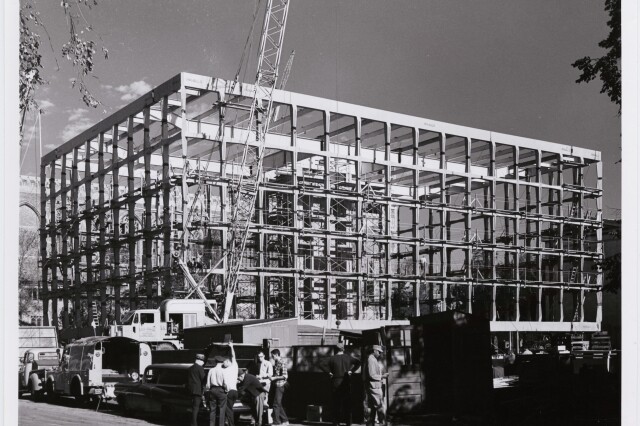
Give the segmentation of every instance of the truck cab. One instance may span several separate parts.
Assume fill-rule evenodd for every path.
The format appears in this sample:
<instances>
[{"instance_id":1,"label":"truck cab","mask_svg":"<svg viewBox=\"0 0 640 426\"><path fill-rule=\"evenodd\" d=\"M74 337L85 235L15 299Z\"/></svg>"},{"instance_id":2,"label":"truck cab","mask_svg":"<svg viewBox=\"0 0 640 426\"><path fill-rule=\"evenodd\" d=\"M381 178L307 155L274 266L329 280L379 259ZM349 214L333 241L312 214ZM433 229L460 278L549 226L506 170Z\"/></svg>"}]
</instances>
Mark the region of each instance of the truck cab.
<instances>
[{"instance_id":1,"label":"truck cab","mask_svg":"<svg viewBox=\"0 0 640 426\"><path fill-rule=\"evenodd\" d=\"M187 328L217 323L206 315L206 306L204 300L194 299L169 299L163 301L158 309L140 309L129 311L122 317L121 324L112 325L109 330L110 336L128 337L150 344L153 350L182 349L182 331ZM206 302L215 309L216 303L213 299Z\"/></svg>"}]
</instances>

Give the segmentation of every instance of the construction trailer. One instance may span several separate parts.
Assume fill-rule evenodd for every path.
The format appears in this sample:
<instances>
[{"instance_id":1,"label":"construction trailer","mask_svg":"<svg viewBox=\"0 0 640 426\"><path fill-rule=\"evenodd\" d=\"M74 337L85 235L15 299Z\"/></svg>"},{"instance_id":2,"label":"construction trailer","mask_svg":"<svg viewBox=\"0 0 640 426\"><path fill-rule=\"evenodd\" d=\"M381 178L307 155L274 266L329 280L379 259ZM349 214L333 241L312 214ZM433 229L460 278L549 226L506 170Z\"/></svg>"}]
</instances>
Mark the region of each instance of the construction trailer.
<instances>
[{"instance_id":1,"label":"construction trailer","mask_svg":"<svg viewBox=\"0 0 640 426\"><path fill-rule=\"evenodd\" d=\"M297 318L301 324L362 330L425 314L456 310L488 318L492 332L590 332L599 330L602 318L602 177L601 154L596 151L471 128L275 89L270 121L250 126L247 119L256 88L216 78L181 73L42 157L40 218L44 323L65 327L88 325L87 307L96 306L97 324L119 320L123 311L139 307L157 307L164 299L185 297L191 289L171 255L178 252L197 282L227 253L231 195L239 179L256 173L241 160L243 144L254 140L259 126L267 126L261 181L243 259L231 317L237 319ZM223 261L205 281L203 291L208 299L221 299L226 265Z\"/></svg>"}]
</instances>

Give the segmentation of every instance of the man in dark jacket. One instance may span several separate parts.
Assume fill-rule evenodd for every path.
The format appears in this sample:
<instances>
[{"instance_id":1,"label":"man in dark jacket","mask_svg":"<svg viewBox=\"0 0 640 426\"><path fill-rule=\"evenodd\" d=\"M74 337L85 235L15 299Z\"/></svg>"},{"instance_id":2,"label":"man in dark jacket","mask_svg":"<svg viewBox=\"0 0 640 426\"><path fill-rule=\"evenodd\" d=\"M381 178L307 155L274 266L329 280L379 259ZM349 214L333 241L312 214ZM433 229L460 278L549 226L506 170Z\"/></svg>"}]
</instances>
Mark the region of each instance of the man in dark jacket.
<instances>
[{"instance_id":1,"label":"man in dark jacket","mask_svg":"<svg viewBox=\"0 0 640 426\"><path fill-rule=\"evenodd\" d=\"M202 354L197 354L194 364L188 368L188 378L187 387L192 396L192 411L191 426L197 426L197 420L198 414L202 401L204 380L206 376L203 366L205 362L205 356Z\"/></svg>"},{"instance_id":2,"label":"man in dark jacket","mask_svg":"<svg viewBox=\"0 0 640 426\"><path fill-rule=\"evenodd\" d=\"M345 353L343 343L339 342L336 346L337 353L329 359L326 370L331 378L331 387L333 410L333 426L339 425L341 414L345 414L347 426L351 426L352 417L351 408L351 375L360 367L361 361Z\"/></svg>"},{"instance_id":3,"label":"man in dark jacket","mask_svg":"<svg viewBox=\"0 0 640 426\"><path fill-rule=\"evenodd\" d=\"M266 391L265 387L260 382L257 377L246 372L246 369L240 369L238 377L239 382L238 389L238 393L242 395L243 399L252 409L252 414L257 426L262 426L262 416L264 409L264 395Z\"/></svg>"}]
</instances>

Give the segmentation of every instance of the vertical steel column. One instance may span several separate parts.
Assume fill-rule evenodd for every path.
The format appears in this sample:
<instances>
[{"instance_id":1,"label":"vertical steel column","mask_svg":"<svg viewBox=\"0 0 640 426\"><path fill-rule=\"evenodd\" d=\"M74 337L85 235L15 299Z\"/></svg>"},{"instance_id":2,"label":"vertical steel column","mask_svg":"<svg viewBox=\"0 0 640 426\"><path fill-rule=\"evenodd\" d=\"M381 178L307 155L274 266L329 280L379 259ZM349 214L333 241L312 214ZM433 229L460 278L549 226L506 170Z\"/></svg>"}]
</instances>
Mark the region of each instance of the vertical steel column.
<instances>
[{"instance_id":1,"label":"vertical steel column","mask_svg":"<svg viewBox=\"0 0 640 426\"><path fill-rule=\"evenodd\" d=\"M141 190L144 202L144 238L143 242L144 248L143 279L147 299L146 304L147 308L153 308L153 283L154 279L152 274L153 264L152 256L154 239L151 226L152 221L151 162L150 129L150 106L146 106L143 111L144 126L143 135L144 167L144 178L141 186Z\"/></svg>"},{"instance_id":2,"label":"vertical steel column","mask_svg":"<svg viewBox=\"0 0 640 426\"><path fill-rule=\"evenodd\" d=\"M357 237L356 254L357 290L357 311L355 317L358 320L364 319L363 310L363 301L365 281L363 277L367 272L367 268L363 266L364 249L363 244L363 229L364 225L363 214L363 200L361 196L364 185L360 177L362 162L357 160L355 162L355 177L356 183L355 187L358 195L356 203L356 211L355 228L358 233ZM355 133L355 158L359 158L361 154L362 122L362 118L359 116L355 118L356 122Z\"/></svg>"},{"instance_id":3,"label":"vertical steel column","mask_svg":"<svg viewBox=\"0 0 640 426\"><path fill-rule=\"evenodd\" d=\"M465 257L466 279L468 283L467 296L467 309L471 314L472 310L473 280L472 262L473 248L473 244L471 241L471 221L472 223L471 202L472 183L471 174L471 138L465 138L465 171L466 175L465 184L465 211L464 215L465 225L466 244Z\"/></svg>"},{"instance_id":4,"label":"vertical steel column","mask_svg":"<svg viewBox=\"0 0 640 426\"><path fill-rule=\"evenodd\" d=\"M105 178L104 163L105 141L105 136L104 132L100 132L98 143L98 189L99 193L98 206L99 238L98 250L99 252L99 273L100 291L101 311L104 319L106 316L107 295L106 268L106 233L105 214L108 208L105 204ZM120 316L115 316L115 321L120 321Z\"/></svg>"},{"instance_id":5,"label":"vertical steel column","mask_svg":"<svg viewBox=\"0 0 640 426\"><path fill-rule=\"evenodd\" d=\"M419 181L418 152L419 136L419 129L414 127L412 130L413 148L412 153L414 170L413 171L413 203L411 208L412 214L412 237L414 268L416 278L413 283L414 305L414 316L420 316L420 285L421 281L420 258L420 242L419 234L420 212L419 193L418 195Z\"/></svg>"},{"instance_id":6,"label":"vertical steel column","mask_svg":"<svg viewBox=\"0 0 640 426\"><path fill-rule=\"evenodd\" d=\"M603 249L604 245L603 240L603 223L602 212L603 204L602 200L603 178L603 173L602 162L601 160L596 163L597 177L597 185L598 195L596 199L597 211L598 209L597 218L599 225L596 231L597 245L597 251L599 258L597 269L598 276L597 277L597 292L596 294L597 302L596 321L598 329L600 329L603 315L602 308L602 299L603 273L601 265L604 255ZM581 310L584 311L584 306Z\"/></svg>"},{"instance_id":7,"label":"vertical steel column","mask_svg":"<svg viewBox=\"0 0 640 426\"><path fill-rule=\"evenodd\" d=\"M162 101L162 119L161 123L162 153L162 183L163 211L162 226L163 230L162 234L163 258L163 293L168 295L172 293L171 258L171 243L172 219L170 210L171 180L169 161L169 150L170 148L168 140L168 107L169 98L165 95Z\"/></svg>"},{"instance_id":8,"label":"vertical steel column","mask_svg":"<svg viewBox=\"0 0 640 426\"><path fill-rule=\"evenodd\" d=\"M190 192L188 184L189 160L188 162L187 117L186 111L187 105L187 94L183 79L181 79L180 92L181 116L182 128L180 132L181 140L182 168L181 191L181 204L182 218L181 222L182 238L182 259L186 264L189 259L189 227L188 220L190 200ZM189 288L185 277L183 284L184 288Z\"/></svg>"},{"instance_id":9,"label":"vertical steel column","mask_svg":"<svg viewBox=\"0 0 640 426\"><path fill-rule=\"evenodd\" d=\"M67 155L63 153L61 161L61 179L60 186L61 208L61 218L59 222L59 226L61 230L62 256L60 264L61 264L63 295L63 328L69 327L68 311L69 291L69 279L68 275L69 263L69 254L68 245L69 231L67 197L67 184L66 180L67 170ZM74 311L77 326L79 322L81 313L80 305L76 304ZM70 289L72 294L76 295L80 288L78 283L73 283L79 286L75 288ZM56 319L58 316L57 309L55 309ZM61 297L56 294L56 300ZM74 247L74 253L76 252Z\"/></svg>"},{"instance_id":10,"label":"vertical steel column","mask_svg":"<svg viewBox=\"0 0 640 426\"><path fill-rule=\"evenodd\" d=\"M491 320L496 321L496 308L495 303L497 288L496 290L497 270L496 264L497 262L496 239L496 212L497 208L496 189L497 185L496 166L496 143L492 139L490 150L491 192L491 260L491 278L492 282L491 287L492 292L491 309Z\"/></svg>"},{"instance_id":11,"label":"vertical steel column","mask_svg":"<svg viewBox=\"0 0 640 426\"><path fill-rule=\"evenodd\" d=\"M323 110L324 143L322 149L324 152L325 165L324 186L324 211L325 247L326 270L327 274L325 276L326 282L327 312L326 316L328 324L331 327L333 319L332 287L337 285L331 274L332 270L331 265L331 246L332 240L330 230L330 220L331 198L332 189L331 188L331 165L332 157L329 149L330 143L330 111ZM336 299L337 297L337 288L336 290Z\"/></svg>"},{"instance_id":12,"label":"vertical steel column","mask_svg":"<svg viewBox=\"0 0 640 426\"><path fill-rule=\"evenodd\" d=\"M50 201L50 228L51 250L50 264L51 270L51 291L52 295L51 299L52 311L52 320L51 325L57 328L58 326L58 307L57 302L59 295L57 291L57 279L58 275L57 270L59 265L59 261L57 253L57 234L59 224L56 219L56 191L55 176L56 160L52 160L50 168L50 178L49 182L50 186L49 195Z\"/></svg>"},{"instance_id":13,"label":"vertical steel column","mask_svg":"<svg viewBox=\"0 0 640 426\"><path fill-rule=\"evenodd\" d=\"M298 158L297 137L297 106L292 104L291 107L291 146L293 147L292 156L292 182L293 186L292 203L292 212L293 226L296 230L301 229L300 221L297 212L299 200L299 187L298 183L299 179L297 167ZM293 233L293 266L294 272L293 276L294 294L294 306L293 317L300 319L303 315L300 309L300 292L301 280L298 271L303 268L299 268L299 232Z\"/></svg>"},{"instance_id":14,"label":"vertical steel column","mask_svg":"<svg viewBox=\"0 0 640 426\"><path fill-rule=\"evenodd\" d=\"M566 285L564 274L564 254L565 250L564 239L564 221L560 221L559 228L559 247L560 251L559 258L559 264L558 268L559 272L561 285L560 288L560 295L558 303L559 307L559 319L562 323L564 312L563 308L564 296L564 288ZM563 216L564 212L562 211L564 206L564 163L561 153L558 156L558 184L560 192L559 204L561 210L559 215ZM571 217L571 209L566 215L567 217ZM569 279L570 281L570 274Z\"/></svg>"},{"instance_id":15,"label":"vertical steel column","mask_svg":"<svg viewBox=\"0 0 640 426\"><path fill-rule=\"evenodd\" d=\"M90 158L91 154L91 146L92 140L87 140L85 147L85 158L84 156L85 167L84 178L85 182L84 186L85 190L85 207L83 213L85 217L85 244L86 274L86 286L94 292L93 261L93 248L94 244L92 236L92 222L91 218L92 206L92 178ZM100 310L100 324L104 324L106 319L106 310Z\"/></svg>"},{"instance_id":16,"label":"vertical steel column","mask_svg":"<svg viewBox=\"0 0 640 426\"><path fill-rule=\"evenodd\" d=\"M384 205L385 217L385 222L384 233L388 238L391 234L391 227L390 216L391 210L389 201L391 194L390 186L391 166L387 164L384 166L385 174L385 201ZM385 319L390 320L393 318L392 306L391 302L392 298L392 287L390 278L384 280L385 284L386 304L386 312ZM389 122L384 122L385 148L385 160L388 162L390 159L390 143L391 126ZM391 244L387 238L385 256L385 274L389 277L391 260L390 256L391 248Z\"/></svg>"},{"instance_id":17,"label":"vertical steel column","mask_svg":"<svg viewBox=\"0 0 640 426\"><path fill-rule=\"evenodd\" d=\"M447 238L447 231L445 223L446 217L446 208L447 198L445 190L446 184L446 171L447 167L446 154L446 136L444 133L440 133L440 170L439 174L440 194L440 205L439 209L440 225L440 243L441 253L440 251L441 265L440 275L443 279L447 279L447 250L445 246Z\"/></svg>"},{"instance_id":18,"label":"vertical steel column","mask_svg":"<svg viewBox=\"0 0 640 426\"><path fill-rule=\"evenodd\" d=\"M515 287L516 287L515 308L515 320L519 321L520 316L519 301L521 284L520 283L520 254L527 249L520 249L520 241L519 237L520 229L520 181L519 146L514 146L514 153L515 189L514 195L515 199L515 225L513 237L513 243L516 248L514 263L515 272L514 277L516 282ZM525 222L526 220L527 206L524 207L525 217Z\"/></svg>"},{"instance_id":19,"label":"vertical steel column","mask_svg":"<svg viewBox=\"0 0 640 426\"><path fill-rule=\"evenodd\" d=\"M76 305L76 318L81 319L80 305L82 288L87 284L82 282L80 248L80 234L78 212L78 200L79 196L78 185L78 171L79 147L75 147L73 151L71 186L72 209L73 227L72 231L73 239L73 254L74 282L72 288ZM87 309L91 312L93 297L93 292L91 288L86 288L87 298ZM77 327L78 322L75 323Z\"/></svg>"},{"instance_id":20,"label":"vertical steel column","mask_svg":"<svg viewBox=\"0 0 640 426\"><path fill-rule=\"evenodd\" d=\"M134 143L133 139L134 127L134 115L128 117L127 142L127 181L128 185L127 192L128 234L127 232L129 258L128 263L129 300L130 309L134 309L138 305L138 301L136 275L136 242L135 229L136 225L135 206L135 175L134 161L130 159L134 156Z\"/></svg>"},{"instance_id":21,"label":"vertical steel column","mask_svg":"<svg viewBox=\"0 0 640 426\"><path fill-rule=\"evenodd\" d=\"M111 281L113 285L114 294L115 316L118 321L121 317L121 289L120 266L120 217L119 184L119 170L120 166L119 155L119 128L118 123L113 125L112 132L112 185L113 189L111 202L113 231L110 242L113 252L113 258L114 260L111 273Z\"/></svg>"}]
</instances>

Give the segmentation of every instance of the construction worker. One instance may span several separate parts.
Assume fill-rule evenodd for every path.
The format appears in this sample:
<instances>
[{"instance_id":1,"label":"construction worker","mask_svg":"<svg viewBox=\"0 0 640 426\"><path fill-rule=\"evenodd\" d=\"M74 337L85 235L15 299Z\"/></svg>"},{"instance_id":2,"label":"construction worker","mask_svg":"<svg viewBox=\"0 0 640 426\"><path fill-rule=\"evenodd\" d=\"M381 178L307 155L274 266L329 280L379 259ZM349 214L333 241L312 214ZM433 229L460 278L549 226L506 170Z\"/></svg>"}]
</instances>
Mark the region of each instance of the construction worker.
<instances>
[{"instance_id":1,"label":"construction worker","mask_svg":"<svg viewBox=\"0 0 640 426\"><path fill-rule=\"evenodd\" d=\"M225 426L226 405L228 386L225 375L223 371L225 359L220 356L216 356L215 360L218 364L213 368L211 368L208 375L206 385L209 394L210 408L210 426Z\"/></svg>"},{"instance_id":2,"label":"construction worker","mask_svg":"<svg viewBox=\"0 0 640 426\"><path fill-rule=\"evenodd\" d=\"M285 412L282 404L282 400L287 384L288 373L286 366L282 360L279 349L275 349L270 352L274 360L274 373L270 380L274 383L273 402L272 404L273 408L273 425L287 426L289 425L288 418Z\"/></svg>"},{"instance_id":3,"label":"construction worker","mask_svg":"<svg viewBox=\"0 0 640 426\"><path fill-rule=\"evenodd\" d=\"M383 372L383 367L380 362L382 355L382 347L379 345L373 345L373 350L368 358L365 373L365 413L369 414L366 425L374 426L377 413L378 419L383 425L386 425L386 413L383 389L383 382L389 374Z\"/></svg>"},{"instance_id":4,"label":"construction worker","mask_svg":"<svg viewBox=\"0 0 640 426\"><path fill-rule=\"evenodd\" d=\"M232 341L227 344L229 345L231 358L224 361L223 366L223 373L225 376L225 381L228 387L226 413L226 419L229 426L234 426L234 418L233 407L238 397L237 386L237 382L239 370Z\"/></svg>"},{"instance_id":5,"label":"construction worker","mask_svg":"<svg viewBox=\"0 0 640 426\"><path fill-rule=\"evenodd\" d=\"M266 390L257 377L252 374L246 372L246 369L240 369L238 377L238 391L241 396L242 400L250 406L255 425L262 426L262 419L264 408L264 395L266 394Z\"/></svg>"},{"instance_id":6,"label":"construction worker","mask_svg":"<svg viewBox=\"0 0 640 426\"><path fill-rule=\"evenodd\" d=\"M202 402L204 381L206 376L203 366L205 362L205 356L202 354L197 354L193 365L188 368L188 380L187 385L192 397L192 409L191 426L197 426L197 419L199 410Z\"/></svg>"},{"instance_id":7,"label":"construction worker","mask_svg":"<svg viewBox=\"0 0 640 426\"><path fill-rule=\"evenodd\" d=\"M260 381L266 391L265 396L264 394L265 401L264 405L268 407L267 400L271 385L271 378L273 375L273 366L271 362L266 359L266 353L263 349L258 352L258 371L256 376Z\"/></svg>"},{"instance_id":8,"label":"construction worker","mask_svg":"<svg viewBox=\"0 0 640 426\"><path fill-rule=\"evenodd\" d=\"M351 406L351 376L361 365L361 361L345 353L344 343L338 342L336 345L336 354L331 357L328 361L327 370L331 378L331 387L333 410L333 426L339 425L341 414L345 416L347 426L351 426L352 419Z\"/></svg>"}]
</instances>

